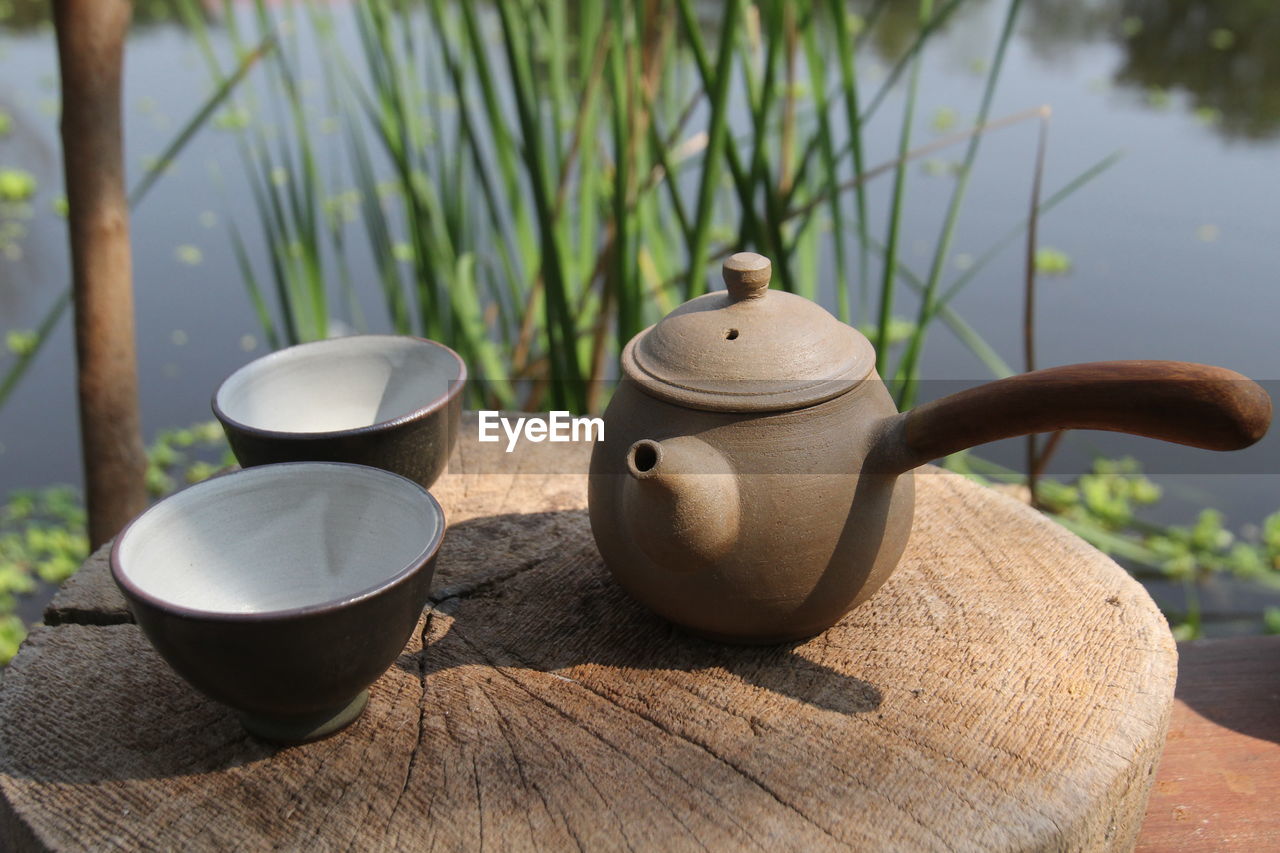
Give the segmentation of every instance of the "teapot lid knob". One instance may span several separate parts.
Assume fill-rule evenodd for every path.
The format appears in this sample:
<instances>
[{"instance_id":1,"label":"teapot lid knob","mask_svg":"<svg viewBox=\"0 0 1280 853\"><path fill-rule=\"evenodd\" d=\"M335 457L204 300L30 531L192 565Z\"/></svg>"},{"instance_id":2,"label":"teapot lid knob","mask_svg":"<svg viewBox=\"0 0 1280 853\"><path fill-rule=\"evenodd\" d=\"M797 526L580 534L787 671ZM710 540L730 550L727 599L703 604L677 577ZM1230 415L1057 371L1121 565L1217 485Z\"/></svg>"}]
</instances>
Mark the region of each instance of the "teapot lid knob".
<instances>
[{"instance_id":1,"label":"teapot lid knob","mask_svg":"<svg viewBox=\"0 0 1280 853\"><path fill-rule=\"evenodd\" d=\"M735 302L761 298L766 295L771 277L771 263L769 259L759 254L748 252L741 252L728 256L723 265L722 273L731 300Z\"/></svg>"}]
</instances>

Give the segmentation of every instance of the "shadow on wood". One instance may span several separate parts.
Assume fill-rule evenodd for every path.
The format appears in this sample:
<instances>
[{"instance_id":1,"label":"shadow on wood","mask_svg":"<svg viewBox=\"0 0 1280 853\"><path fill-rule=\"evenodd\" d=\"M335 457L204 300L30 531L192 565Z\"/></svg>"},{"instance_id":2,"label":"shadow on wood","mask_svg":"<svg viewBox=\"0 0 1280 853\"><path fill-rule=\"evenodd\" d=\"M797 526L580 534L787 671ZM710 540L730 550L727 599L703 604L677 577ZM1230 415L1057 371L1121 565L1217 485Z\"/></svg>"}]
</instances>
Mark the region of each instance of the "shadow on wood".
<instances>
[{"instance_id":1,"label":"shadow on wood","mask_svg":"<svg viewBox=\"0 0 1280 853\"><path fill-rule=\"evenodd\" d=\"M1180 671L1196 673L1194 680L1179 678L1174 697L1215 724L1247 736L1280 744L1280 637L1207 639L1180 646Z\"/></svg>"},{"instance_id":2,"label":"shadow on wood","mask_svg":"<svg viewBox=\"0 0 1280 853\"><path fill-rule=\"evenodd\" d=\"M446 628L428 631L431 643L425 648L425 666L402 658L402 665L429 675L453 667L479 665L557 673L569 679L577 668L606 668L640 675L696 676L700 683L727 679L777 694L773 701L790 700L845 715L877 710L883 697L875 685L806 657L802 643L748 647L709 642L679 629L637 604L610 578L593 547L586 546L573 561L548 561L498 582L484 583L441 601L436 610L451 617ZM551 528L586 535L590 525L583 510L476 518L449 530L451 551L481 553L494 547L493 530Z\"/></svg>"}]
</instances>

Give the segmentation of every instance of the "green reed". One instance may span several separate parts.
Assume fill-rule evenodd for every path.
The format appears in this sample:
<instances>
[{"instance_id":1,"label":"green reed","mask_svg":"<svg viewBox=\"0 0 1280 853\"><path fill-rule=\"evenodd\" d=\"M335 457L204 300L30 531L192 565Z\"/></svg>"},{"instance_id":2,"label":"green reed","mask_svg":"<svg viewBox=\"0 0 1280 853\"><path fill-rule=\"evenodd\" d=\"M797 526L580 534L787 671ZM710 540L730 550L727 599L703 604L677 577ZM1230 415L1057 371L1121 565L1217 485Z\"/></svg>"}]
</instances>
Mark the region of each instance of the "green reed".
<instances>
[{"instance_id":1,"label":"green reed","mask_svg":"<svg viewBox=\"0 0 1280 853\"><path fill-rule=\"evenodd\" d=\"M603 405L599 380L610 378L622 344L680 302L707 290L717 259L739 248L763 252L774 262L774 286L826 301L841 320L859 324L880 346L882 371L900 398L910 398L927 329L940 321L996 372L1008 369L948 303L978 270L948 279L945 262L983 135L1040 114L1034 110L995 120L988 114L1021 0L1009 1L973 128L912 148L920 68L931 41L966 0L922 1L909 45L874 87L860 79L859 50L889 4L878 0L861 19L843 3L728 0L706 21L708 6L689 0L614 0L586 5L554 0L500 0L487 4L425 0L421 3L369 3L338 11L302 3L271 12L261 1L247 20L223 13L239 56L247 50L246 27L259 39L287 31L249 106L259 117L244 133L242 151L267 257L254 263L240 230L231 239L255 309L273 345L325 336L329 320L373 304L378 326L444 340L486 381L472 403L591 411ZM941 145L968 144L928 272L917 276L900 257L902 213L909 201L907 165ZM867 198L867 182L892 172L894 184L883 238ZM314 122L316 96L302 84L317 67L323 101L337 132L321 133ZM869 166L867 139L888 132L896 141L893 161ZM875 114L905 87L902 114L877 122ZM1070 194L1101 171L1095 167L1058 192ZM314 57L298 48L298 32L312 35ZM914 322L896 314L918 305ZM985 264L1008 240L979 256ZM210 50L215 81L224 79Z\"/></svg>"}]
</instances>

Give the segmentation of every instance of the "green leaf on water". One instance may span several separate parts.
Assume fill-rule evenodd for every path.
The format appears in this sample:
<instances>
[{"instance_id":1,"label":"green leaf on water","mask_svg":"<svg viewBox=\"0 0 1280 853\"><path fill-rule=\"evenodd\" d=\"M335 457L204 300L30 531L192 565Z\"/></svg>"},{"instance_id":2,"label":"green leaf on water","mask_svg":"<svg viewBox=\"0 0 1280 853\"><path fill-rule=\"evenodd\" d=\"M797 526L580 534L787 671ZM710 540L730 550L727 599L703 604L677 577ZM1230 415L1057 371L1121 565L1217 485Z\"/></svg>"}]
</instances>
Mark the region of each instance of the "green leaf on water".
<instances>
[{"instance_id":1,"label":"green leaf on water","mask_svg":"<svg viewBox=\"0 0 1280 853\"><path fill-rule=\"evenodd\" d=\"M897 344L909 339L916 331L916 323L903 317L895 316L889 320L887 339L889 345ZM864 325L860 330L869 337L877 332L873 327Z\"/></svg>"},{"instance_id":2,"label":"green leaf on water","mask_svg":"<svg viewBox=\"0 0 1280 853\"><path fill-rule=\"evenodd\" d=\"M940 134L946 133L954 129L958 121L958 114L953 108L947 107L941 107L934 111L931 123L933 131Z\"/></svg>"},{"instance_id":3,"label":"green leaf on water","mask_svg":"<svg viewBox=\"0 0 1280 853\"><path fill-rule=\"evenodd\" d=\"M44 582L55 585L60 584L76 573L84 558L80 553L87 554L88 548L87 538L82 536L73 541L69 537L57 552L37 565L37 573Z\"/></svg>"},{"instance_id":4,"label":"green leaf on water","mask_svg":"<svg viewBox=\"0 0 1280 853\"><path fill-rule=\"evenodd\" d=\"M1069 256L1063 251L1050 247L1039 247L1035 255L1035 270L1042 275L1064 275L1072 270L1072 262Z\"/></svg>"},{"instance_id":5,"label":"green leaf on water","mask_svg":"<svg viewBox=\"0 0 1280 853\"><path fill-rule=\"evenodd\" d=\"M39 344L39 335L33 330L27 330L10 330L6 336L6 346L9 351L19 357L28 356L35 352Z\"/></svg>"},{"instance_id":6,"label":"green leaf on water","mask_svg":"<svg viewBox=\"0 0 1280 853\"><path fill-rule=\"evenodd\" d=\"M14 614L0 616L0 664L8 664L16 654L21 643L27 635L27 630L21 619Z\"/></svg>"},{"instance_id":7,"label":"green leaf on water","mask_svg":"<svg viewBox=\"0 0 1280 853\"><path fill-rule=\"evenodd\" d=\"M248 127L252 120L252 115L246 108L238 106L231 106L216 114L212 120L212 125L217 129L227 131L239 131Z\"/></svg>"},{"instance_id":8,"label":"green leaf on water","mask_svg":"<svg viewBox=\"0 0 1280 853\"><path fill-rule=\"evenodd\" d=\"M941 158L931 157L922 162L921 167L925 174L935 177L953 177L959 174L962 164L954 161L946 160Z\"/></svg>"},{"instance_id":9,"label":"green leaf on water","mask_svg":"<svg viewBox=\"0 0 1280 853\"><path fill-rule=\"evenodd\" d=\"M0 168L0 201L7 202L20 202L28 200L35 194L37 187L36 177L30 173L20 169Z\"/></svg>"},{"instance_id":10,"label":"green leaf on water","mask_svg":"<svg viewBox=\"0 0 1280 853\"><path fill-rule=\"evenodd\" d=\"M1225 28L1218 28L1213 30L1209 33L1208 42L1213 49L1223 51L1231 49L1234 46L1236 39L1234 32Z\"/></svg>"},{"instance_id":11,"label":"green leaf on water","mask_svg":"<svg viewBox=\"0 0 1280 853\"><path fill-rule=\"evenodd\" d=\"M1223 527L1223 514L1218 510L1211 508L1202 510L1191 530L1191 547L1200 550L1213 550L1225 548L1230 545L1234 538L1233 534Z\"/></svg>"},{"instance_id":12,"label":"green leaf on water","mask_svg":"<svg viewBox=\"0 0 1280 853\"><path fill-rule=\"evenodd\" d=\"M172 491L175 485L172 479L161 469L149 466L146 473L146 481L148 492L154 496L160 496L168 493Z\"/></svg>"},{"instance_id":13,"label":"green leaf on water","mask_svg":"<svg viewBox=\"0 0 1280 853\"><path fill-rule=\"evenodd\" d=\"M1270 514L1262 523L1262 546L1266 552L1273 568L1280 569L1280 511Z\"/></svg>"},{"instance_id":14,"label":"green leaf on water","mask_svg":"<svg viewBox=\"0 0 1280 853\"><path fill-rule=\"evenodd\" d=\"M1226 556L1226 566L1235 576L1243 578L1263 578L1268 574L1269 568L1261 550L1245 542L1235 542Z\"/></svg>"},{"instance_id":15,"label":"green leaf on water","mask_svg":"<svg viewBox=\"0 0 1280 853\"><path fill-rule=\"evenodd\" d=\"M177 260L184 264L192 266L199 265L203 260L203 253L198 247L191 244L182 244L175 248L174 253Z\"/></svg>"},{"instance_id":16,"label":"green leaf on water","mask_svg":"<svg viewBox=\"0 0 1280 853\"><path fill-rule=\"evenodd\" d=\"M219 422L210 420L190 426L190 431L196 443L209 446L219 445L225 442L225 435Z\"/></svg>"},{"instance_id":17,"label":"green leaf on water","mask_svg":"<svg viewBox=\"0 0 1280 853\"><path fill-rule=\"evenodd\" d=\"M1132 481L1130 496L1133 501L1140 505L1151 505L1160 501L1163 495L1161 487L1143 476Z\"/></svg>"},{"instance_id":18,"label":"green leaf on water","mask_svg":"<svg viewBox=\"0 0 1280 853\"><path fill-rule=\"evenodd\" d=\"M187 483L197 483L210 478L218 471L218 467L212 464L202 461L197 461L188 466L185 472L185 478Z\"/></svg>"},{"instance_id":19,"label":"green leaf on water","mask_svg":"<svg viewBox=\"0 0 1280 853\"><path fill-rule=\"evenodd\" d=\"M1215 126L1221 122L1222 115L1219 109L1209 106L1201 106L1194 109L1194 116L1197 122L1205 126Z\"/></svg>"}]
</instances>

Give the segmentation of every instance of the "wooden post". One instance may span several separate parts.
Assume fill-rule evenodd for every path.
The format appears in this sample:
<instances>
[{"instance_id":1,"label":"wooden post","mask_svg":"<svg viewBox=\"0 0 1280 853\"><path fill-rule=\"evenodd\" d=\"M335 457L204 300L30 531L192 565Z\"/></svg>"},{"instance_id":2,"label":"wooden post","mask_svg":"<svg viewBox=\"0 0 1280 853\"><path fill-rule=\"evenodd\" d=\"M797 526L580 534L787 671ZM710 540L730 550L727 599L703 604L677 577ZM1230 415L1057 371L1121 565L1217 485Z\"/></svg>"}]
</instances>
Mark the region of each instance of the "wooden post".
<instances>
[{"instance_id":1,"label":"wooden post","mask_svg":"<svg viewBox=\"0 0 1280 853\"><path fill-rule=\"evenodd\" d=\"M53 0L62 87L62 137L72 263L80 425L91 545L97 548L146 506L145 454L141 438L138 399L127 200L125 196L121 107L122 54L132 10L130 0Z\"/></svg>"}]
</instances>

